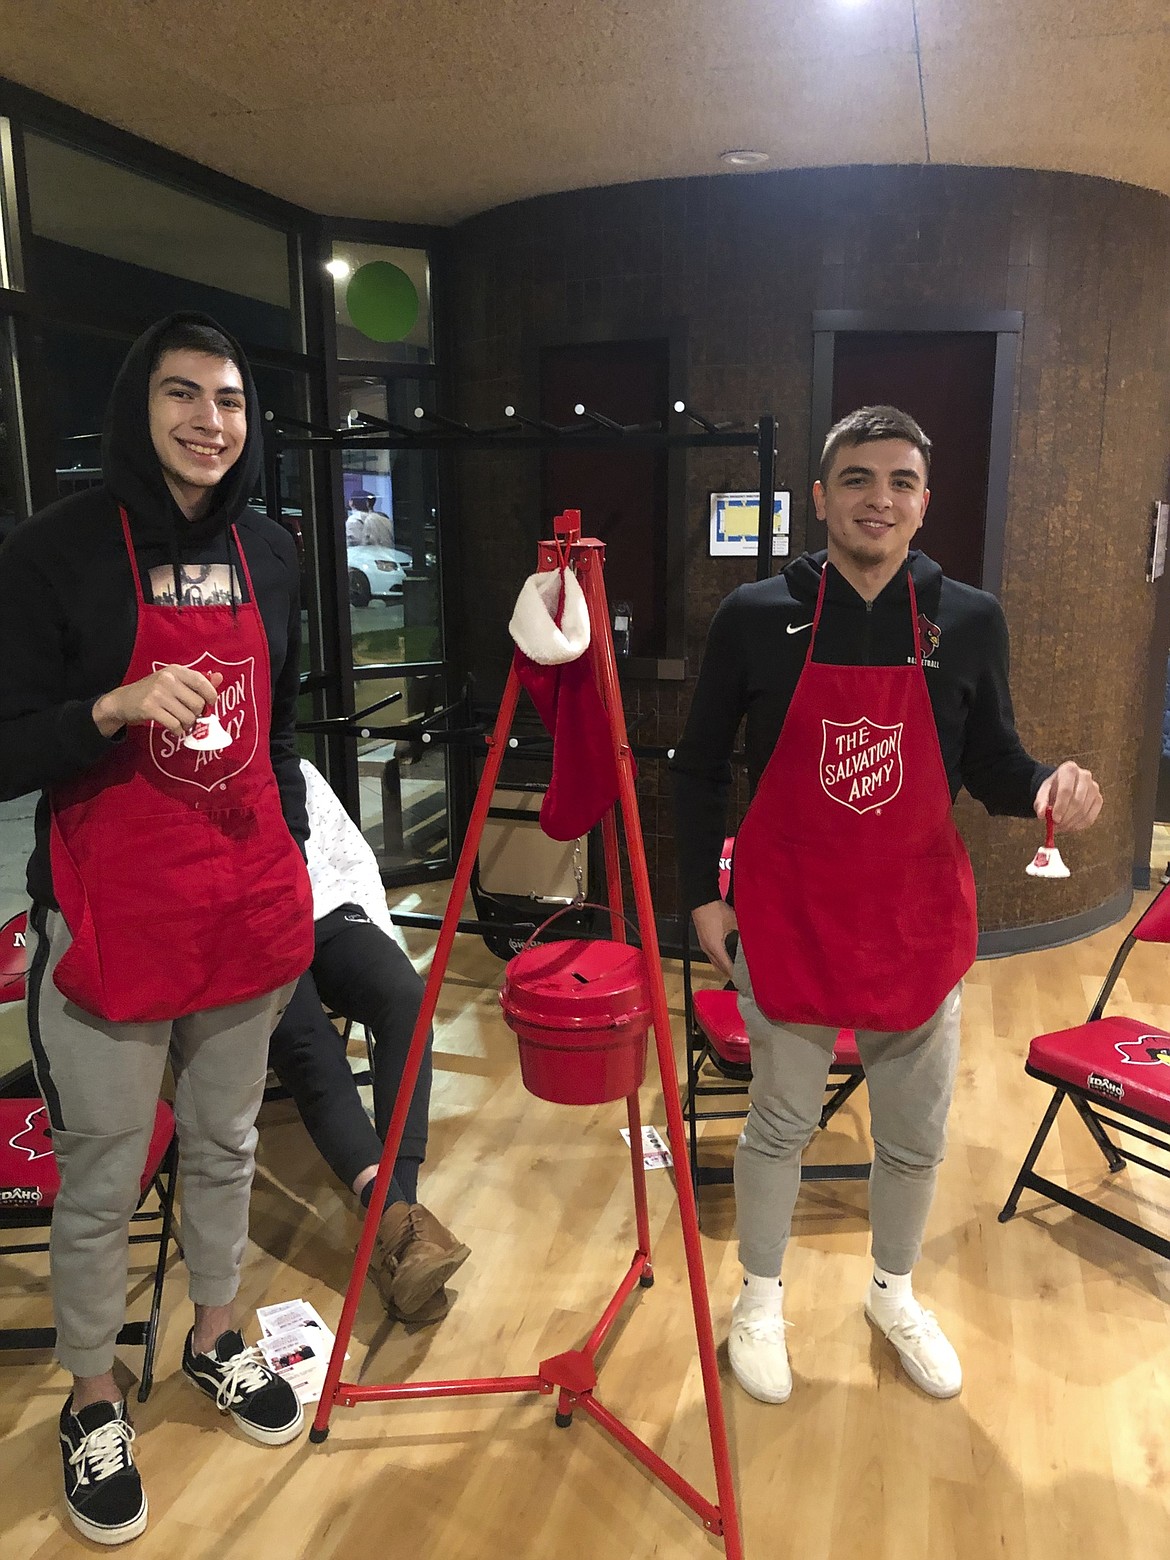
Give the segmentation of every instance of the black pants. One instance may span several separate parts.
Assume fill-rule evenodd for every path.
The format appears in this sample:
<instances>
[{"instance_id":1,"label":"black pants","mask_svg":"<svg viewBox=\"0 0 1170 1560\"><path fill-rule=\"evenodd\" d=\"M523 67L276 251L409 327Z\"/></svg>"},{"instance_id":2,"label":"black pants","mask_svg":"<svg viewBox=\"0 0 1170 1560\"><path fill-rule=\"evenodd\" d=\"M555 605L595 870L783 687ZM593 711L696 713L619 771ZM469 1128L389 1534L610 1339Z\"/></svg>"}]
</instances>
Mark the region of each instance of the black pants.
<instances>
[{"instance_id":1,"label":"black pants","mask_svg":"<svg viewBox=\"0 0 1170 1560\"><path fill-rule=\"evenodd\" d=\"M283 1086L289 1091L319 1152L348 1189L360 1172L381 1159L382 1145L401 1083L414 1026L425 987L403 950L354 905L344 905L316 922L315 953L311 969L301 979L269 1043L269 1062ZM374 1038L374 1126L370 1124L350 1071L341 1037L326 1016L322 1004L365 1025ZM412 1187L417 1164L425 1157L432 1072L432 1034L427 1041L397 1160L415 1161L403 1179ZM393 1182L387 1200L415 1200Z\"/></svg>"}]
</instances>

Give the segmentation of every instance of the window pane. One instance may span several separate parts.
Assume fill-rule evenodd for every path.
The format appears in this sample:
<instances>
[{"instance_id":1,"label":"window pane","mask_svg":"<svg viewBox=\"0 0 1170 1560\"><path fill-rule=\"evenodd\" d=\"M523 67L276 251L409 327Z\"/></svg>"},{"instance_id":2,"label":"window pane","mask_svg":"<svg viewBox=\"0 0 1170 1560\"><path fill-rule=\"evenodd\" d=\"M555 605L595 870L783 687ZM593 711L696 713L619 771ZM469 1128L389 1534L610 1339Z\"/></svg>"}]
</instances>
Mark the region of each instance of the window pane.
<instances>
[{"instance_id":1,"label":"window pane","mask_svg":"<svg viewBox=\"0 0 1170 1560\"><path fill-rule=\"evenodd\" d=\"M8 119L0 117L0 287L16 290L23 288L23 270L20 259L16 223L15 178L13 161L11 125Z\"/></svg>"},{"instance_id":2,"label":"window pane","mask_svg":"<svg viewBox=\"0 0 1170 1560\"><path fill-rule=\"evenodd\" d=\"M131 342L48 326L40 332L43 365L48 384L48 408L52 424L57 496L63 496L101 483L101 432L106 406L118 371Z\"/></svg>"},{"instance_id":3,"label":"window pane","mask_svg":"<svg viewBox=\"0 0 1170 1560\"><path fill-rule=\"evenodd\" d=\"M280 463L281 510L283 522L296 534L301 565L301 671L308 672L322 669L319 581L312 561L317 557L312 496L312 470L308 451L285 450ZM262 414L271 411L307 420L309 414L309 385L307 376L298 372L251 364ZM269 472L266 461L262 474L258 503L267 509Z\"/></svg>"},{"instance_id":4,"label":"window pane","mask_svg":"<svg viewBox=\"0 0 1170 1560\"><path fill-rule=\"evenodd\" d=\"M334 240L329 268L333 281L339 359L402 363L428 363L432 362L430 278L427 252L420 250Z\"/></svg>"},{"instance_id":5,"label":"window pane","mask_svg":"<svg viewBox=\"0 0 1170 1560\"><path fill-rule=\"evenodd\" d=\"M394 871L408 866L444 861L449 854L447 798L448 748L443 744L412 744L374 737L358 743L358 766L362 829L384 870ZM357 707L364 708L395 691L402 691L404 699L370 718L392 726L443 707L443 684L441 676L414 676L405 678L363 680L354 688Z\"/></svg>"},{"instance_id":6,"label":"window pane","mask_svg":"<svg viewBox=\"0 0 1170 1560\"><path fill-rule=\"evenodd\" d=\"M431 452L350 448L342 456L346 506L345 529L354 665L359 666L440 659L442 652L437 526L436 460ZM431 404L431 384L413 380L354 377L340 379L340 404L343 421L360 412L405 426L413 424L415 406Z\"/></svg>"},{"instance_id":7,"label":"window pane","mask_svg":"<svg viewBox=\"0 0 1170 1560\"><path fill-rule=\"evenodd\" d=\"M0 319L0 543L26 512L23 476L23 463L16 406L15 386L12 374L12 358L7 323Z\"/></svg>"},{"instance_id":8,"label":"window pane","mask_svg":"<svg viewBox=\"0 0 1170 1560\"><path fill-rule=\"evenodd\" d=\"M30 259L44 299L76 313L79 308L141 326L178 309L202 310L250 345L297 346L295 315L291 307L287 233L68 146L29 133L25 145L33 243Z\"/></svg>"}]
</instances>

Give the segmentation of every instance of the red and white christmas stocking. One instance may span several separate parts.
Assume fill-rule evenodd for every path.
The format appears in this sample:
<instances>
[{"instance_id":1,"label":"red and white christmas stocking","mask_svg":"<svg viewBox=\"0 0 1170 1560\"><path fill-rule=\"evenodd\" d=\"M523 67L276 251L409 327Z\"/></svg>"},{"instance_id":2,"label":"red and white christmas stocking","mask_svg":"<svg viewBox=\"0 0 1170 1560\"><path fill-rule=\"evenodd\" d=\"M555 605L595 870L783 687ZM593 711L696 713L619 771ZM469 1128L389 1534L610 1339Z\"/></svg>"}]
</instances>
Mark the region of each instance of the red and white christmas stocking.
<instances>
[{"instance_id":1,"label":"red and white christmas stocking","mask_svg":"<svg viewBox=\"0 0 1170 1560\"><path fill-rule=\"evenodd\" d=\"M541 828L552 839L566 842L587 833L616 801L619 788L616 758L607 718L589 661L590 623L585 598L571 568L535 573L524 582L508 630L516 645L514 666L553 741L552 775L540 813Z\"/></svg>"}]
</instances>

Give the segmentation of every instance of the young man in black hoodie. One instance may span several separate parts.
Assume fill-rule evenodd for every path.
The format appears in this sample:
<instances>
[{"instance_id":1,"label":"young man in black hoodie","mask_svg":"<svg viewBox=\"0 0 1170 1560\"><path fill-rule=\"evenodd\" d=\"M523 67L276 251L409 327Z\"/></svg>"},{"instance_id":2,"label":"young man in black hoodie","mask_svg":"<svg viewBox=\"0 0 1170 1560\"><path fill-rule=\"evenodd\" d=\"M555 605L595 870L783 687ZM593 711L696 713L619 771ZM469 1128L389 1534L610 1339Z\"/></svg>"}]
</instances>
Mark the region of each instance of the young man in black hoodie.
<instances>
[{"instance_id":1,"label":"young man in black hoodie","mask_svg":"<svg viewBox=\"0 0 1170 1560\"><path fill-rule=\"evenodd\" d=\"M683 897L710 963L736 982L752 1048L751 1106L736 1155L735 1176L743 1285L733 1308L728 1357L740 1385L763 1402L785 1402L791 1390L780 1273L799 1185L801 1153L817 1124L837 1032L853 1027L867 1075L875 1153L869 1193L875 1270L865 1307L868 1319L892 1342L911 1380L931 1396L951 1397L961 1389L961 1364L933 1316L916 1301L910 1284L941 1160L958 1052L961 979L976 954L974 880L950 810L961 784L994 815L1052 817L1065 832L1089 827L1101 809L1101 793L1089 772L1070 760L1053 769L1030 758L1016 734L1008 683L1008 635L1002 611L993 596L948 579L926 555L909 549L928 507L929 442L914 420L892 407L866 407L842 420L828 434L813 498L828 535L828 552L796 558L777 578L741 587L724 600L713 621L687 725L674 757L676 827ZM735 909L718 895L734 735L746 716L745 748L752 802L737 835L733 872Z\"/></svg>"},{"instance_id":2,"label":"young man in black hoodie","mask_svg":"<svg viewBox=\"0 0 1170 1560\"><path fill-rule=\"evenodd\" d=\"M248 365L238 346L204 315L168 317L138 339L119 372L106 417L101 487L62 499L18 528L0 551L0 798L41 790L28 882L30 897L29 1023L35 1070L49 1113L62 1187L54 1209L51 1256L58 1357L75 1380L59 1421L67 1503L75 1526L97 1543L120 1544L144 1530L148 1504L130 1451L134 1433L111 1371L127 1293L127 1236L167 1057L175 1073L185 1249L196 1320L184 1346L183 1371L254 1440L279 1445L298 1434L304 1419L294 1393L245 1345L230 1316L243 1254L269 1034L313 951L311 899L303 858L307 824L293 727L299 680L298 566L291 537L247 504L260 472L259 409Z\"/></svg>"}]
</instances>

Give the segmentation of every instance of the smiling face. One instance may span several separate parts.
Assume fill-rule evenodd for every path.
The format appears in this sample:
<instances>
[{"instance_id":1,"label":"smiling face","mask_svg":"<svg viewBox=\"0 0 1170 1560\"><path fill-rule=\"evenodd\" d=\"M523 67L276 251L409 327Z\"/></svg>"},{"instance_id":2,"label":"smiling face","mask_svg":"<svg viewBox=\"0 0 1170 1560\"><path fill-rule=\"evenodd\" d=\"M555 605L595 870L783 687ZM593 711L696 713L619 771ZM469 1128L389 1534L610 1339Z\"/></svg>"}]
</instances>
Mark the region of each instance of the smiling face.
<instances>
[{"instance_id":1,"label":"smiling face","mask_svg":"<svg viewBox=\"0 0 1170 1560\"><path fill-rule=\"evenodd\" d=\"M151 374L148 397L149 423L152 442L170 491L188 519L195 519L208 507L214 489L243 453L247 432L246 399L240 370L233 361L184 348L165 352Z\"/></svg>"},{"instance_id":2,"label":"smiling face","mask_svg":"<svg viewBox=\"0 0 1170 1560\"><path fill-rule=\"evenodd\" d=\"M903 564L914 536L921 526L929 500L926 465L920 450L908 441L892 437L839 448L824 483L815 482L813 492L817 516L827 525L829 560L860 590L859 580L880 590Z\"/></svg>"}]
</instances>

